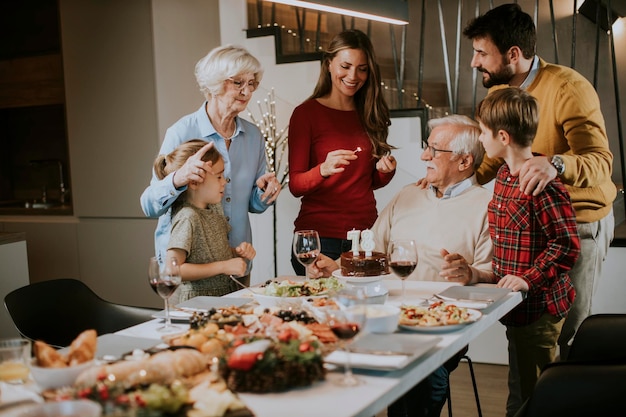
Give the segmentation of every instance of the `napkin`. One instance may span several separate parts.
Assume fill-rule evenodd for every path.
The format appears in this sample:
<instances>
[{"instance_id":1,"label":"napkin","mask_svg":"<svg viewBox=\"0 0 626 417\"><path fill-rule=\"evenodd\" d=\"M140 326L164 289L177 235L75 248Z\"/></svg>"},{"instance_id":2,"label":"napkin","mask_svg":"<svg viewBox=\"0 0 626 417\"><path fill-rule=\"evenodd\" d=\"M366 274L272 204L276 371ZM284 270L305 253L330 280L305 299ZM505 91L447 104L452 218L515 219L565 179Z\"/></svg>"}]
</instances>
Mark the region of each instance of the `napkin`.
<instances>
[{"instance_id":1,"label":"napkin","mask_svg":"<svg viewBox=\"0 0 626 417\"><path fill-rule=\"evenodd\" d=\"M350 353L350 363L352 367L366 369L399 369L405 366L409 360L410 357L406 355L378 355L358 353ZM325 361L330 363L342 365L346 363L346 352L340 350L336 350L330 354L325 358Z\"/></svg>"},{"instance_id":2,"label":"napkin","mask_svg":"<svg viewBox=\"0 0 626 417\"><path fill-rule=\"evenodd\" d=\"M33 384L11 384L0 381L0 405L4 405L23 401L44 402L43 398L36 392Z\"/></svg>"},{"instance_id":3,"label":"napkin","mask_svg":"<svg viewBox=\"0 0 626 417\"><path fill-rule=\"evenodd\" d=\"M449 299L451 300L445 300L444 302L448 304L453 304L457 306L458 307L464 308L479 309L483 309L487 308L490 304L490 303L478 301L465 301L455 300Z\"/></svg>"}]
</instances>

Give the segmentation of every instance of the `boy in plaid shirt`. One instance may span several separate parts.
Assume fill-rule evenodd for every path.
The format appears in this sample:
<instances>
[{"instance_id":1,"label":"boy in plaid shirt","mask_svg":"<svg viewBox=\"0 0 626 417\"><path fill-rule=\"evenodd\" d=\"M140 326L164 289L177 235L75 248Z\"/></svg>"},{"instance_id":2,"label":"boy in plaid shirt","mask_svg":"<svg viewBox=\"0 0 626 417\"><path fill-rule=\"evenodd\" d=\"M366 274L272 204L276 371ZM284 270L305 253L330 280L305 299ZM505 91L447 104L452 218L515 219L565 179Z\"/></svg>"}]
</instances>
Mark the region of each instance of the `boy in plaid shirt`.
<instances>
[{"instance_id":1,"label":"boy in plaid shirt","mask_svg":"<svg viewBox=\"0 0 626 417\"><path fill-rule=\"evenodd\" d=\"M564 320L575 297L575 290L568 275L580 252L580 247L575 216L569 194L558 178L550 181L539 195L527 195L521 191L518 176L523 163L534 156L530 148L538 126L538 107L535 97L516 87L509 87L491 92L479 105L477 115L481 130L480 140L490 158L503 158L505 162L500 168L495 181L493 198L488 207L488 216L493 247L493 271L498 286L527 293L526 299L500 321L506 325L509 355L509 396L507 402L507 416L513 415L530 395L542 368L555 358L557 340Z\"/></svg>"}]
</instances>

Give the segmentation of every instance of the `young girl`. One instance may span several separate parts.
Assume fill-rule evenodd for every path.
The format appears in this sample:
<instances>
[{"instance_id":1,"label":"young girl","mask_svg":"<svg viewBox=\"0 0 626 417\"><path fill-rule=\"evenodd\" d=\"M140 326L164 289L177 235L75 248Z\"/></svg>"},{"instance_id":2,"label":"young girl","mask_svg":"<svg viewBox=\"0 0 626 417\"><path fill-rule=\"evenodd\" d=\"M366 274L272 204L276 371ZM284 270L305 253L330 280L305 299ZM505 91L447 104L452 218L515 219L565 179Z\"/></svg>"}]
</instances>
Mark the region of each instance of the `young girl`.
<instances>
[{"instance_id":1,"label":"young girl","mask_svg":"<svg viewBox=\"0 0 626 417\"><path fill-rule=\"evenodd\" d=\"M229 275L238 276L244 275L246 270L246 260L252 260L256 253L251 244L243 241L237 248L230 248L228 241L229 225L223 213L221 202L226 182L224 175L224 162L218 151L213 147L208 147L201 160L210 161L212 165L211 171L205 173L203 182L191 181L186 189L173 204L172 228L167 253L168 259L175 258L178 262L183 283L179 290L179 302L197 296L221 296L239 289L236 283L231 280ZM180 145L167 155L159 155L154 164L155 173L160 180L180 168L192 156L208 144L204 140L193 139Z\"/></svg>"}]
</instances>

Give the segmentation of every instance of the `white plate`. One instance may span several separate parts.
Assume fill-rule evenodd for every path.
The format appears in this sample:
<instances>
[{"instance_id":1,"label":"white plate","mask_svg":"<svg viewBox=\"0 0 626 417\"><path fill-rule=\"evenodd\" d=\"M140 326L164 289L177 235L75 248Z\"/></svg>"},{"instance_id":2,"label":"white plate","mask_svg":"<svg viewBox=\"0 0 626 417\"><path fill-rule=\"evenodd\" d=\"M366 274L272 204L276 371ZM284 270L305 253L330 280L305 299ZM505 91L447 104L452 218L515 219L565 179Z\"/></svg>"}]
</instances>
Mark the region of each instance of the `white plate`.
<instances>
[{"instance_id":1,"label":"white plate","mask_svg":"<svg viewBox=\"0 0 626 417\"><path fill-rule=\"evenodd\" d=\"M439 342L442 338L426 335L413 335L397 333L388 334L381 338L381 335L365 333L349 346L351 350L349 359L352 367L359 369L384 370L394 370L401 369L427 352ZM325 362L339 365L346 364L346 352L338 350L326 356Z\"/></svg>"},{"instance_id":2,"label":"white plate","mask_svg":"<svg viewBox=\"0 0 626 417\"><path fill-rule=\"evenodd\" d=\"M237 297L226 297L204 296L197 296L176 305L176 307L182 309L190 311L207 311L213 308L221 308L234 306L239 307L251 301L249 298Z\"/></svg>"},{"instance_id":3,"label":"white plate","mask_svg":"<svg viewBox=\"0 0 626 417\"><path fill-rule=\"evenodd\" d=\"M333 271L332 275L343 282L347 282L352 284L363 283L369 283L383 280L386 277L391 274L372 276L359 277L355 276L343 276L340 269L336 269L338 270Z\"/></svg>"},{"instance_id":4,"label":"white plate","mask_svg":"<svg viewBox=\"0 0 626 417\"><path fill-rule=\"evenodd\" d=\"M300 308L305 300L311 299L324 298L328 295L309 296L291 297L286 297L265 295L260 293L255 293L254 298L257 303L261 306L266 308L270 308L274 307L282 309L295 308Z\"/></svg>"},{"instance_id":5,"label":"white plate","mask_svg":"<svg viewBox=\"0 0 626 417\"><path fill-rule=\"evenodd\" d=\"M463 323L450 325L432 326L407 325L401 324L398 326L402 329L414 332L431 333L438 333L447 332L459 329L478 320L483 315L480 311L472 309L467 309L470 316L468 320Z\"/></svg>"},{"instance_id":6,"label":"white plate","mask_svg":"<svg viewBox=\"0 0 626 417\"><path fill-rule=\"evenodd\" d=\"M190 318L192 317L193 311L170 310L170 320L174 322L183 322L188 323ZM152 317L159 319L165 319L165 309L152 315Z\"/></svg>"}]
</instances>

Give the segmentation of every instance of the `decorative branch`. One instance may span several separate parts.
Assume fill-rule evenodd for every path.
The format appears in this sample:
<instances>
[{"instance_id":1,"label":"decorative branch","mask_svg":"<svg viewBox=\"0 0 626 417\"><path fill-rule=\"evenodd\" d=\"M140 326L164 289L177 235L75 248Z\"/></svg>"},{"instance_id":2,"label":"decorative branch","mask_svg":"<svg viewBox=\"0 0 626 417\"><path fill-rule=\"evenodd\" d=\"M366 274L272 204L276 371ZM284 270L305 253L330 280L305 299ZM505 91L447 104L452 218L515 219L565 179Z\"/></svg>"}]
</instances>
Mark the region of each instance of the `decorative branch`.
<instances>
[{"instance_id":1,"label":"decorative branch","mask_svg":"<svg viewBox=\"0 0 626 417\"><path fill-rule=\"evenodd\" d=\"M261 115L257 118L249 110L248 115L255 125L260 129L265 141L265 153L268 170L274 173L281 185L281 188L285 188L289 180L288 175L289 171L286 156L288 137L287 133L288 125L279 130L277 126L275 93L273 87L268 93L266 99L257 102L258 109Z\"/></svg>"}]
</instances>

